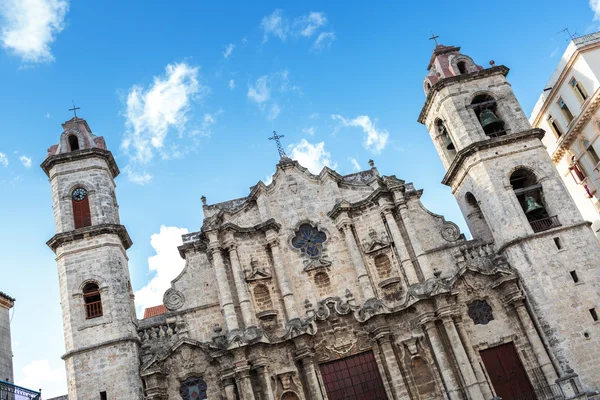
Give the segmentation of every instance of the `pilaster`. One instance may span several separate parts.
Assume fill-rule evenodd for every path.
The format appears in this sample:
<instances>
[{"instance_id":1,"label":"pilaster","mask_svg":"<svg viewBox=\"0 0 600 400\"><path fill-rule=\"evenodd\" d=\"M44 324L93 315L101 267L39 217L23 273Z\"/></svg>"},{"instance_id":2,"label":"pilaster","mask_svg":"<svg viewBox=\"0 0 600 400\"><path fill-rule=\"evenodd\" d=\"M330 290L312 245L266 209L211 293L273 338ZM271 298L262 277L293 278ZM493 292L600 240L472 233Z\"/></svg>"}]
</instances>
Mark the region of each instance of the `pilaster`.
<instances>
[{"instance_id":1,"label":"pilaster","mask_svg":"<svg viewBox=\"0 0 600 400\"><path fill-rule=\"evenodd\" d=\"M218 233L214 231L208 233L209 241L208 250L212 257L219 297L220 304L224 319L227 332L235 331L239 330L239 325L237 319L230 289L221 252L221 248L218 237Z\"/></svg>"}]
</instances>

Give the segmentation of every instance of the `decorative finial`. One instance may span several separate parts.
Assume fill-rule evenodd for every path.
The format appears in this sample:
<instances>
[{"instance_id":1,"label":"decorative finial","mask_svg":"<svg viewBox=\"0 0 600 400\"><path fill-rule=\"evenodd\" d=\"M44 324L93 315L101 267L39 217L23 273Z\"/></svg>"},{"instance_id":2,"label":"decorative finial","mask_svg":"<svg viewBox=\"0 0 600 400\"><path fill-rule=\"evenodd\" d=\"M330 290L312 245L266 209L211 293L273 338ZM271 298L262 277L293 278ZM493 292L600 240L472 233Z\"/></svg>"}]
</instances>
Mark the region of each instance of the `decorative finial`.
<instances>
[{"instance_id":1,"label":"decorative finial","mask_svg":"<svg viewBox=\"0 0 600 400\"><path fill-rule=\"evenodd\" d=\"M371 168L375 167L374 166L374 161L371 159L369 159L368 163Z\"/></svg>"},{"instance_id":2,"label":"decorative finial","mask_svg":"<svg viewBox=\"0 0 600 400\"><path fill-rule=\"evenodd\" d=\"M275 140L278 150L281 159L282 158L288 158L281 144L280 139L284 137L284 135L279 135L275 132L277 131L273 131L273 137L267 138L270 140Z\"/></svg>"},{"instance_id":3,"label":"decorative finial","mask_svg":"<svg viewBox=\"0 0 600 400\"><path fill-rule=\"evenodd\" d=\"M433 36L428 39L430 40L434 40L436 47L438 46L437 38L439 38L439 36L434 35L432 31L431 33L432 35Z\"/></svg>"},{"instance_id":4,"label":"decorative finial","mask_svg":"<svg viewBox=\"0 0 600 400\"><path fill-rule=\"evenodd\" d=\"M201 196L201 200L203 205L206 206L207 204L207 200L205 196L203 196L205 195Z\"/></svg>"},{"instance_id":5,"label":"decorative finial","mask_svg":"<svg viewBox=\"0 0 600 400\"><path fill-rule=\"evenodd\" d=\"M76 107L74 101L73 102L73 108L71 109L69 109L69 111L73 111L74 113L74 118L77 119L76 110L80 109L80 107Z\"/></svg>"},{"instance_id":6,"label":"decorative finial","mask_svg":"<svg viewBox=\"0 0 600 400\"><path fill-rule=\"evenodd\" d=\"M490 60L489 63L491 67L494 67L495 65L495 61L494 60Z\"/></svg>"}]
</instances>

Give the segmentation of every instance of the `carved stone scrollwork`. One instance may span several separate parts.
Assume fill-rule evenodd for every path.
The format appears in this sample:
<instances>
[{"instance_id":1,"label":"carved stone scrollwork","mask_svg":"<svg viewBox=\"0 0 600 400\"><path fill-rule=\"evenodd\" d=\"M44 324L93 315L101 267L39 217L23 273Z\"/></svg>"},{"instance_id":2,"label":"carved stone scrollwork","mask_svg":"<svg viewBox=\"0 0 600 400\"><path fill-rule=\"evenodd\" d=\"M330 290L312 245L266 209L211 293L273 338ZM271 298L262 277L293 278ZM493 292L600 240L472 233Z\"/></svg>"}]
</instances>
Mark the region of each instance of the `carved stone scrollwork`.
<instances>
[{"instance_id":1,"label":"carved stone scrollwork","mask_svg":"<svg viewBox=\"0 0 600 400\"><path fill-rule=\"evenodd\" d=\"M299 318L294 318L289 321L286 325L286 330L283 336L286 339L293 338L302 334L306 334L313 335L316 333L316 328L312 320L308 319L306 320L302 320Z\"/></svg>"},{"instance_id":2,"label":"carved stone scrollwork","mask_svg":"<svg viewBox=\"0 0 600 400\"><path fill-rule=\"evenodd\" d=\"M165 293L163 297L163 303L169 311L173 311L179 309L184 305L185 299L184 294L179 291L173 288L169 288Z\"/></svg>"},{"instance_id":3,"label":"carved stone scrollwork","mask_svg":"<svg viewBox=\"0 0 600 400\"><path fill-rule=\"evenodd\" d=\"M389 238L384 230L379 234L371 228L369 230L369 238L364 238L362 242L362 246L364 250L367 254L374 252L386 247L389 247L390 243Z\"/></svg>"},{"instance_id":4,"label":"carved stone scrollwork","mask_svg":"<svg viewBox=\"0 0 600 400\"><path fill-rule=\"evenodd\" d=\"M270 270L267 266L261 267L259 266L257 261L251 258L250 265L250 270L246 269L244 272L245 276L245 280L248 282L266 279L271 279L272 275Z\"/></svg>"},{"instance_id":5,"label":"carved stone scrollwork","mask_svg":"<svg viewBox=\"0 0 600 400\"><path fill-rule=\"evenodd\" d=\"M346 326L335 326L327 335L328 337L320 341L315 347L315 357L317 362L321 362L338 359L362 352L371 348L371 340L367 332L355 330Z\"/></svg>"},{"instance_id":6,"label":"carved stone scrollwork","mask_svg":"<svg viewBox=\"0 0 600 400\"><path fill-rule=\"evenodd\" d=\"M339 315L346 315L358 309L359 307L350 304L349 301L344 301L338 297L329 297L324 300L318 302L314 317L318 320L326 320L331 314L332 309Z\"/></svg>"},{"instance_id":7,"label":"carved stone scrollwork","mask_svg":"<svg viewBox=\"0 0 600 400\"><path fill-rule=\"evenodd\" d=\"M388 313L391 310L379 299L373 298L366 301L362 308L357 311L356 318L359 322L363 322L367 320L373 316L380 314Z\"/></svg>"},{"instance_id":8,"label":"carved stone scrollwork","mask_svg":"<svg viewBox=\"0 0 600 400\"><path fill-rule=\"evenodd\" d=\"M274 380L275 392L275 399L301 399L305 398L302 395L304 391L303 386L300 380L295 371L291 371L287 372L281 373L271 378Z\"/></svg>"},{"instance_id":9,"label":"carved stone scrollwork","mask_svg":"<svg viewBox=\"0 0 600 400\"><path fill-rule=\"evenodd\" d=\"M445 222L441 229L441 236L447 241L452 242L458 240L460 237L460 230L457 225L451 222Z\"/></svg>"}]
</instances>

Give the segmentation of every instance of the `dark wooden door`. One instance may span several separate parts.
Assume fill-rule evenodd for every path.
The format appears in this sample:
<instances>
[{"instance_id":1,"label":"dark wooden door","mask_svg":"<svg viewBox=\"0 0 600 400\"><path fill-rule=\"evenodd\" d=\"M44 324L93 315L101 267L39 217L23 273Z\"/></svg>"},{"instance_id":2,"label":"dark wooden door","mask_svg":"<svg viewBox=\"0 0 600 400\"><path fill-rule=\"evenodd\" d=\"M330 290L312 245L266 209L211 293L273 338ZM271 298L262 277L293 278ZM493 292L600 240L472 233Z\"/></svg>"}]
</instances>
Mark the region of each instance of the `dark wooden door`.
<instances>
[{"instance_id":1,"label":"dark wooden door","mask_svg":"<svg viewBox=\"0 0 600 400\"><path fill-rule=\"evenodd\" d=\"M376 361L372 352L367 352L353 356L320 365L320 368L323 381L329 400L388 400L383 384Z\"/></svg>"},{"instance_id":2,"label":"dark wooden door","mask_svg":"<svg viewBox=\"0 0 600 400\"><path fill-rule=\"evenodd\" d=\"M518 355L513 343L512 342L491 348L480 352L484 364L497 396L505 400L510 400L520 398L529 395L534 396L533 389Z\"/></svg>"}]
</instances>

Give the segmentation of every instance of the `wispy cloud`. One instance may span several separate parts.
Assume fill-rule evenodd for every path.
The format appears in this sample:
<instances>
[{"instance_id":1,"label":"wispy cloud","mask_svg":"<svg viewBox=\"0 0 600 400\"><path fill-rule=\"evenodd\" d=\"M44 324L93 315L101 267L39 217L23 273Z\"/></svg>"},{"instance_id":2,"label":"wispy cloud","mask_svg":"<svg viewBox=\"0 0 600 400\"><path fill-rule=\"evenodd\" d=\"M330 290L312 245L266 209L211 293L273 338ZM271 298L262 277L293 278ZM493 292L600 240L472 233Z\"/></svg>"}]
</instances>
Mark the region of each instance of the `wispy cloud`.
<instances>
[{"instance_id":1,"label":"wispy cloud","mask_svg":"<svg viewBox=\"0 0 600 400\"><path fill-rule=\"evenodd\" d=\"M371 120L369 116L363 115L357 117L353 119L347 119L339 115L333 114L335 115L331 115L332 120L339 121L343 127L361 127L364 133L364 140L363 145L366 149L371 151L376 154L379 154L386 146L389 135L388 131L384 129L380 130L376 128L375 123Z\"/></svg>"},{"instance_id":2,"label":"wispy cloud","mask_svg":"<svg viewBox=\"0 0 600 400\"><path fill-rule=\"evenodd\" d=\"M312 113L307 117L312 120L315 119L319 118L319 113L318 113L314 112L316 113Z\"/></svg>"},{"instance_id":3,"label":"wispy cloud","mask_svg":"<svg viewBox=\"0 0 600 400\"><path fill-rule=\"evenodd\" d=\"M53 118L52 115L48 112L46 112L44 116L45 116L45 118L49 119Z\"/></svg>"},{"instance_id":4,"label":"wispy cloud","mask_svg":"<svg viewBox=\"0 0 600 400\"><path fill-rule=\"evenodd\" d=\"M559 47L557 47L551 52L550 56L551 58L555 57L558 53L559 51Z\"/></svg>"},{"instance_id":5,"label":"wispy cloud","mask_svg":"<svg viewBox=\"0 0 600 400\"><path fill-rule=\"evenodd\" d=\"M335 42L336 37L334 32L321 32L318 36L314 43L312 47L313 50L318 50L320 51L331 46L334 40Z\"/></svg>"},{"instance_id":6,"label":"wispy cloud","mask_svg":"<svg viewBox=\"0 0 600 400\"><path fill-rule=\"evenodd\" d=\"M29 157L23 155L18 158L24 167L29 168L32 166L32 159Z\"/></svg>"},{"instance_id":7,"label":"wispy cloud","mask_svg":"<svg viewBox=\"0 0 600 400\"><path fill-rule=\"evenodd\" d=\"M349 157L349 159L353 167L354 171L361 171L361 167L356 159L357 158Z\"/></svg>"},{"instance_id":8,"label":"wispy cloud","mask_svg":"<svg viewBox=\"0 0 600 400\"><path fill-rule=\"evenodd\" d=\"M150 183L153 178L151 174L144 170L144 171L139 170L139 167L134 167L130 164L125 166L124 171L129 181L136 184L140 185L144 185Z\"/></svg>"},{"instance_id":9,"label":"wispy cloud","mask_svg":"<svg viewBox=\"0 0 600 400\"><path fill-rule=\"evenodd\" d=\"M223 112L223 110L219 110L214 113L205 113L203 117L201 129L193 131L191 135L200 135L204 137L210 137L212 134L212 126L216 124L218 115L219 117Z\"/></svg>"},{"instance_id":10,"label":"wispy cloud","mask_svg":"<svg viewBox=\"0 0 600 400\"><path fill-rule=\"evenodd\" d=\"M223 56L225 59L229 58L229 57L232 53L235 47L236 46L232 43L231 43L227 45L223 54Z\"/></svg>"},{"instance_id":11,"label":"wispy cloud","mask_svg":"<svg viewBox=\"0 0 600 400\"><path fill-rule=\"evenodd\" d=\"M279 114L281 110L278 104L276 103L274 103L269 109L269 111L267 115L267 119L269 120L273 120L276 119Z\"/></svg>"},{"instance_id":12,"label":"wispy cloud","mask_svg":"<svg viewBox=\"0 0 600 400\"><path fill-rule=\"evenodd\" d=\"M288 33L289 25L288 21L283 16L282 10L277 9L271 14L262 18L260 25L263 31L263 43L268 42L269 36L273 36L277 37L283 41L286 39Z\"/></svg>"},{"instance_id":13,"label":"wispy cloud","mask_svg":"<svg viewBox=\"0 0 600 400\"><path fill-rule=\"evenodd\" d=\"M260 105L269 100L270 96L270 89L268 85L268 76L266 75L257 79L254 85L250 84L249 86L247 95L249 99L259 104Z\"/></svg>"},{"instance_id":14,"label":"wispy cloud","mask_svg":"<svg viewBox=\"0 0 600 400\"><path fill-rule=\"evenodd\" d=\"M229 89L233 90L234 88L235 90L235 81L236 80L232 79L230 81L229 79L228 85Z\"/></svg>"},{"instance_id":15,"label":"wispy cloud","mask_svg":"<svg viewBox=\"0 0 600 400\"><path fill-rule=\"evenodd\" d=\"M303 133L309 136L314 136L316 129L315 127L311 126L312 127L307 127L302 129L302 133Z\"/></svg>"},{"instance_id":16,"label":"wispy cloud","mask_svg":"<svg viewBox=\"0 0 600 400\"><path fill-rule=\"evenodd\" d=\"M327 24L327 19L324 13L320 12L310 12L309 14L299 17L294 21L294 26L301 36L310 37L319 29Z\"/></svg>"},{"instance_id":17,"label":"wispy cloud","mask_svg":"<svg viewBox=\"0 0 600 400\"><path fill-rule=\"evenodd\" d=\"M7 167L9 165L9 161L7 156L6 155L6 154L0 152L0 165L4 165L2 166Z\"/></svg>"},{"instance_id":18,"label":"wispy cloud","mask_svg":"<svg viewBox=\"0 0 600 400\"><path fill-rule=\"evenodd\" d=\"M180 274L186 262L181 258L177 249L182 243L182 235L188 233L188 229L172 226L161 226L159 232L152 235L150 239L150 243L156 254L148 258L148 265L149 271L153 276L146 286L135 292L135 300L138 316L141 317L145 308L163 304L162 300L165 292L170 286L170 282Z\"/></svg>"},{"instance_id":19,"label":"wispy cloud","mask_svg":"<svg viewBox=\"0 0 600 400\"><path fill-rule=\"evenodd\" d=\"M5 0L0 3L0 17L1 21L0 40L4 48L18 56L25 64L49 62L54 60L50 46L56 39L57 35L65 28L64 20L70 4L65 0Z\"/></svg>"},{"instance_id":20,"label":"wispy cloud","mask_svg":"<svg viewBox=\"0 0 600 400\"><path fill-rule=\"evenodd\" d=\"M187 128L190 106L192 101L203 97L209 92L209 88L200 84L199 79L199 67L182 63L167 65L164 76L155 76L152 84L147 88L136 85L131 88L126 99L125 123L126 129L121 146L130 157L130 161L136 164L148 164L157 152L165 159L173 157L172 151L177 146L165 146L165 142L170 132L175 130L181 138ZM143 183L148 181L147 177L144 175Z\"/></svg>"},{"instance_id":21,"label":"wispy cloud","mask_svg":"<svg viewBox=\"0 0 600 400\"><path fill-rule=\"evenodd\" d=\"M589 0L589 5L592 10L594 13L594 18L593 16L594 21L599 21L600 19L600 0Z\"/></svg>"},{"instance_id":22,"label":"wispy cloud","mask_svg":"<svg viewBox=\"0 0 600 400\"><path fill-rule=\"evenodd\" d=\"M310 143L306 139L302 139L299 143L290 145L288 147L288 153L291 158L299 162L302 166L307 168L312 174L318 174L325 165L335 170L337 164L331 160L331 154L325 150L325 143L321 142L314 144Z\"/></svg>"}]
</instances>

